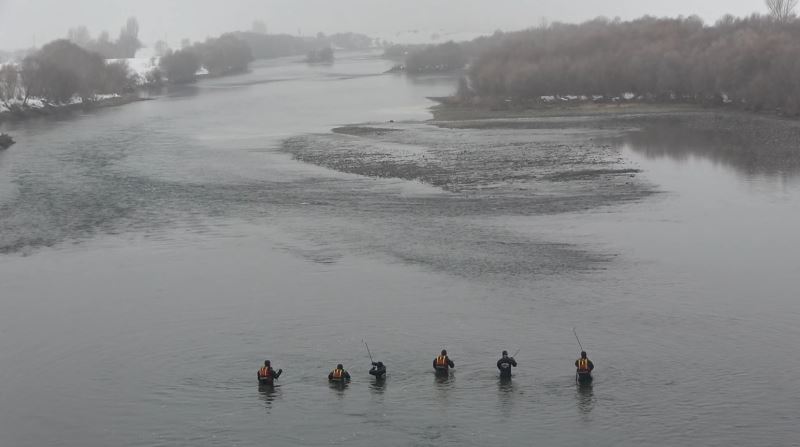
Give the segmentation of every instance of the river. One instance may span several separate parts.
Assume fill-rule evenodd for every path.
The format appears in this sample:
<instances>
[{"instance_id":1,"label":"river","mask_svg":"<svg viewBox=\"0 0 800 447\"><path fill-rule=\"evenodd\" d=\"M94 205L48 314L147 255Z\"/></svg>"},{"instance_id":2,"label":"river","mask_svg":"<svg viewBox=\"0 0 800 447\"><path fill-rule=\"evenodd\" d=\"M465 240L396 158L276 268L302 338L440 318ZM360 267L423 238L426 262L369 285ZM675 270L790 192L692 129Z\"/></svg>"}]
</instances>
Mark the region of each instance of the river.
<instances>
[{"instance_id":1,"label":"river","mask_svg":"<svg viewBox=\"0 0 800 447\"><path fill-rule=\"evenodd\" d=\"M143 102L65 117L4 124L19 143L0 154L0 441L2 446L507 445L799 445L800 360L794 352L800 336L797 286L800 239L800 170L797 163L757 162L723 150L728 140L690 133L679 139L664 138L664 132L598 132L605 158L580 162L625 166L603 181L557 182L525 177L513 186L502 176L474 180L467 168L439 183L446 168L431 169L420 180L408 175L359 175L358 169L373 169L351 152L367 146L357 135L330 135L330 128L361 122L400 130L394 140L377 140L380 151L426 161L451 151L457 167L468 157L501 164L503 151L481 152L485 141L507 138L509 149L542 139L585 138L585 129L464 130L430 125L427 96L443 96L456 88L454 79L438 76L415 78L383 73L392 64L368 55L341 56L333 66L310 66L288 59L257 63L249 74L200 82ZM573 375L578 349L573 326L596 366L594 386L577 388ZM513 383L499 383L494 363L502 350L519 351ZM285 372L273 390L258 389L254 375L266 358ZM430 362L444 346L457 365L448 381L435 379ZM390 370L385 384L373 383L363 339ZM339 362L354 376L345 389L329 387L325 376ZM332 156L309 153L329 143Z\"/></svg>"}]
</instances>

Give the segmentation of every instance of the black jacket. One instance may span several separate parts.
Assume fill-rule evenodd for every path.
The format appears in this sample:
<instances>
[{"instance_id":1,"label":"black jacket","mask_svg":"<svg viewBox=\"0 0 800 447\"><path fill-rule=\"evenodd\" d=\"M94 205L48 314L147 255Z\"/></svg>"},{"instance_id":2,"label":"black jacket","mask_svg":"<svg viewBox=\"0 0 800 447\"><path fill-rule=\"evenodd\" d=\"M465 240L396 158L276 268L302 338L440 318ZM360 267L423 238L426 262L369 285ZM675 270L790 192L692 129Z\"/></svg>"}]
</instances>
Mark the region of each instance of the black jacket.
<instances>
[{"instance_id":1,"label":"black jacket","mask_svg":"<svg viewBox=\"0 0 800 447\"><path fill-rule=\"evenodd\" d=\"M384 365L378 366L377 362L372 362L373 367L369 372L369 374L374 376L377 378L382 378L386 373L386 366Z\"/></svg>"},{"instance_id":2,"label":"black jacket","mask_svg":"<svg viewBox=\"0 0 800 447\"><path fill-rule=\"evenodd\" d=\"M500 371L501 377L511 377L511 371L512 367L516 367L517 363L513 357L503 357L497 361L497 366Z\"/></svg>"}]
</instances>

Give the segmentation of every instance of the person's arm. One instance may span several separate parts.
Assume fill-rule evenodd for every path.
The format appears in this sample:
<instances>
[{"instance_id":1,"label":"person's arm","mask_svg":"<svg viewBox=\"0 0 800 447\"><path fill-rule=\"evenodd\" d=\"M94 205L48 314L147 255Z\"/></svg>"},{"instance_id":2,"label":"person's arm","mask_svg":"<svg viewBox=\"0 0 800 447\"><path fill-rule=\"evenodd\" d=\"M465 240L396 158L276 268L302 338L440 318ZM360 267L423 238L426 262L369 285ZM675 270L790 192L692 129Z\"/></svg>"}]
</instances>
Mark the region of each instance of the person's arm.
<instances>
[{"instance_id":1,"label":"person's arm","mask_svg":"<svg viewBox=\"0 0 800 447\"><path fill-rule=\"evenodd\" d=\"M496 364L498 369L502 371L503 370L502 365L503 359L499 359Z\"/></svg>"},{"instance_id":2,"label":"person's arm","mask_svg":"<svg viewBox=\"0 0 800 447\"><path fill-rule=\"evenodd\" d=\"M344 378L349 380L351 378L349 372L345 371L343 371L343 376Z\"/></svg>"},{"instance_id":3,"label":"person's arm","mask_svg":"<svg viewBox=\"0 0 800 447\"><path fill-rule=\"evenodd\" d=\"M279 378L282 373L282 369L277 370L279 371L275 371L273 370L272 374L275 379Z\"/></svg>"},{"instance_id":4,"label":"person's arm","mask_svg":"<svg viewBox=\"0 0 800 447\"><path fill-rule=\"evenodd\" d=\"M576 360L575 362L575 366L577 369L579 362L579 360Z\"/></svg>"},{"instance_id":5,"label":"person's arm","mask_svg":"<svg viewBox=\"0 0 800 447\"><path fill-rule=\"evenodd\" d=\"M512 366L517 367L517 363L513 357L511 357L510 360L511 365L514 365Z\"/></svg>"},{"instance_id":6,"label":"person's arm","mask_svg":"<svg viewBox=\"0 0 800 447\"><path fill-rule=\"evenodd\" d=\"M434 359L433 362L433 367L435 370L437 366L436 363L436 359Z\"/></svg>"},{"instance_id":7,"label":"person's arm","mask_svg":"<svg viewBox=\"0 0 800 447\"><path fill-rule=\"evenodd\" d=\"M449 366L449 367L454 368L455 366L453 361L449 359L449 357L447 358L447 362Z\"/></svg>"},{"instance_id":8,"label":"person's arm","mask_svg":"<svg viewBox=\"0 0 800 447\"><path fill-rule=\"evenodd\" d=\"M372 368L369 372L370 375L377 376L379 372L377 368Z\"/></svg>"},{"instance_id":9,"label":"person's arm","mask_svg":"<svg viewBox=\"0 0 800 447\"><path fill-rule=\"evenodd\" d=\"M329 373L328 379L331 380L333 379L333 371Z\"/></svg>"},{"instance_id":10,"label":"person's arm","mask_svg":"<svg viewBox=\"0 0 800 447\"><path fill-rule=\"evenodd\" d=\"M589 371L592 371L594 368L594 366L592 362L590 361L588 361L588 367Z\"/></svg>"}]
</instances>

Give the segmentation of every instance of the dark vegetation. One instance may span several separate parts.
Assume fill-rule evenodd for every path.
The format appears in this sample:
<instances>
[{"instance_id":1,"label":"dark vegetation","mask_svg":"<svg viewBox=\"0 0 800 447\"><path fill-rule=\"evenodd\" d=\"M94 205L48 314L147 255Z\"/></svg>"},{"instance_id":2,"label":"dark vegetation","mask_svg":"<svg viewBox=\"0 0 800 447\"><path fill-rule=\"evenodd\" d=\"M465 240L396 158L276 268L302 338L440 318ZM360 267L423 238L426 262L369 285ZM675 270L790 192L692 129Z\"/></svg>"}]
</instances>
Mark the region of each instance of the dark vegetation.
<instances>
[{"instance_id":1,"label":"dark vegetation","mask_svg":"<svg viewBox=\"0 0 800 447\"><path fill-rule=\"evenodd\" d=\"M160 68L167 79L174 83L184 83L196 81L195 74L200 67L209 71L209 76L220 76L244 72L254 60L301 55L305 54L309 63L331 63L334 59L333 45L339 48L354 50L369 48L374 40L364 35L351 33L343 33L327 36L320 34L313 38L306 38L280 34L276 35L265 34L263 24L253 25L258 31L237 32L224 34L217 38L209 38L205 42L192 44L186 43L182 49L177 51L165 50L160 62Z\"/></svg>"},{"instance_id":2,"label":"dark vegetation","mask_svg":"<svg viewBox=\"0 0 800 447\"><path fill-rule=\"evenodd\" d=\"M209 75L214 77L240 73L248 70L250 64L254 59L250 46L244 41L232 34L224 34L217 38L208 38L205 42L197 43L176 51L166 50L159 63L159 67L168 80L172 83L189 83L195 81L198 70L202 67L206 69Z\"/></svg>"},{"instance_id":3,"label":"dark vegetation","mask_svg":"<svg viewBox=\"0 0 800 447\"><path fill-rule=\"evenodd\" d=\"M231 33L237 38L247 43L251 50L254 59L266 59L291 56L306 55L310 52L329 47L347 50L362 50L370 48L373 44L373 39L365 35L353 33L340 33L327 36L321 33L312 38L301 37L282 34L268 34L252 31Z\"/></svg>"},{"instance_id":4,"label":"dark vegetation","mask_svg":"<svg viewBox=\"0 0 800 447\"><path fill-rule=\"evenodd\" d=\"M138 37L139 31L139 25L137 19L132 17L127 20L126 24L120 31L118 38L114 41L112 41L108 32L104 31L95 39L91 37L91 34L85 26L69 29L67 39L87 50L101 55L106 59L114 59L133 58L138 50L143 47L141 42Z\"/></svg>"},{"instance_id":5,"label":"dark vegetation","mask_svg":"<svg viewBox=\"0 0 800 447\"><path fill-rule=\"evenodd\" d=\"M9 147L15 143L15 141L8 135L4 133L0 133L0 150L9 148Z\"/></svg>"},{"instance_id":6,"label":"dark vegetation","mask_svg":"<svg viewBox=\"0 0 800 447\"><path fill-rule=\"evenodd\" d=\"M501 45L483 53L474 60L468 75L469 91L478 97L529 99L550 95L600 95L606 98L623 97L627 92L636 98L661 102L672 101L708 104L736 104L752 110L779 110L794 117L800 113L800 22L795 20L779 21L772 17L756 16L740 19L727 16L712 26L705 26L699 18L658 19L647 17L628 22L599 19L577 25L560 24L505 35Z\"/></svg>"},{"instance_id":7,"label":"dark vegetation","mask_svg":"<svg viewBox=\"0 0 800 447\"><path fill-rule=\"evenodd\" d=\"M238 38L247 43L251 50L252 54L255 59L268 59L281 57L294 56L305 54L313 48L307 40L294 36L282 34L272 35L263 34L252 32L237 32L232 34Z\"/></svg>"},{"instance_id":8,"label":"dark vegetation","mask_svg":"<svg viewBox=\"0 0 800 447\"><path fill-rule=\"evenodd\" d=\"M419 47L390 47L385 56L392 58L405 57L407 73L418 73L456 70L468 66L467 72L451 102L499 107L523 107L545 102L568 100L673 102L707 105L728 105L754 111L772 111L789 116L800 116L800 22L793 13L798 0L766 0L770 14L736 18L728 15L710 26L697 17L665 18L644 17L633 21L610 20L601 18L579 24L559 23L512 33L497 33L468 42Z\"/></svg>"},{"instance_id":9,"label":"dark vegetation","mask_svg":"<svg viewBox=\"0 0 800 447\"><path fill-rule=\"evenodd\" d=\"M456 43L452 41L440 44L389 45L385 49L382 57L400 62L392 71L406 71L413 74L461 71L467 64L471 60L488 50L501 45L504 34L498 30L491 36L483 36L468 42L462 42Z\"/></svg>"},{"instance_id":10,"label":"dark vegetation","mask_svg":"<svg viewBox=\"0 0 800 447\"><path fill-rule=\"evenodd\" d=\"M107 94L120 94L133 91L135 85L124 62L106 63L102 56L96 53L90 52L66 40L57 40L43 46L40 50L25 58L20 66L7 65L0 69L0 101L11 111L26 105L29 98L34 97L41 98L52 103L65 103L78 96L84 104L93 101L96 95Z\"/></svg>"},{"instance_id":11,"label":"dark vegetation","mask_svg":"<svg viewBox=\"0 0 800 447\"><path fill-rule=\"evenodd\" d=\"M23 118L30 109L29 102L31 98L41 99L46 107L79 103L85 105L96 101L97 95L134 93L140 85L160 86L165 79L172 83L193 83L201 69L205 69L209 76L222 76L247 71L252 60L308 54L311 62L333 62L333 46L345 49L365 49L373 45L373 40L365 35L350 33L342 33L329 36L320 34L312 38L266 34L266 26L262 23L254 23L253 31L229 33L194 44L185 39L180 50L174 51L163 41L156 42L154 49L160 59L158 68L147 74L145 80L139 80L129 69L125 61L112 60L133 58L142 45L138 37L139 25L135 18L130 18L121 30L117 39L113 41L105 31L94 39L85 26L70 29L67 38L50 42L37 51L0 53L0 60L15 59L23 62L15 64L7 64L0 67L0 106Z\"/></svg>"},{"instance_id":12,"label":"dark vegetation","mask_svg":"<svg viewBox=\"0 0 800 447\"><path fill-rule=\"evenodd\" d=\"M195 82L196 78L196 74L200 67L200 60L198 55L190 49L184 49L175 51L169 51L160 59L159 66L162 72L170 82L178 84Z\"/></svg>"},{"instance_id":13,"label":"dark vegetation","mask_svg":"<svg viewBox=\"0 0 800 447\"><path fill-rule=\"evenodd\" d=\"M411 52L406 59L406 72L418 74L422 73L449 72L462 69L467 62L467 57L464 48L460 45L454 42L448 42L443 44L430 46Z\"/></svg>"},{"instance_id":14,"label":"dark vegetation","mask_svg":"<svg viewBox=\"0 0 800 447\"><path fill-rule=\"evenodd\" d=\"M306 59L307 63L332 63L334 60L334 52L332 48L328 46L317 50L312 50L308 52Z\"/></svg>"}]
</instances>

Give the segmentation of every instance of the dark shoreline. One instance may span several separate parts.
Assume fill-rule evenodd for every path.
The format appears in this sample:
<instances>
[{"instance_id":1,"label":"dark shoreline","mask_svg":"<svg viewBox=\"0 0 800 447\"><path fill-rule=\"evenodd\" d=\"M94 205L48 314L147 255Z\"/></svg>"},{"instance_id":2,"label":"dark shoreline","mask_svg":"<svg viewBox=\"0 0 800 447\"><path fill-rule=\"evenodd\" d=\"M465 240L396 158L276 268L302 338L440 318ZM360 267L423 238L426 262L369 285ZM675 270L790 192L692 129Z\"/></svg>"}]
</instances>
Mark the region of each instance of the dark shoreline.
<instances>
[{"instance_id":1,"label":"dark shoreline","mask_svg":"<svg viewBox=\"0 0 800 447\"><path fill-rule=\"evenodd\" d=\"M36 118L67 115L76 111L84 111L93 110L110 107L115 107L141 101L153 100L152 98L142 97L137 94L129 94L107 99L85 103L62 105L56 106L50 105L40 108L34 108L26 107L25 109L12 111L0 112L0 123L9 122L18 122Z\"/></svg>"},{"instance_id":2,"label":"dark shoreline","mask_svg":"<svg viewBox=\"0 0 800 447\"><path fill-rule=\"evenodd\" d=\"M549 103L541 102L512 102L506 103L497 101L480 104L470 104L452 96L426 98L438 104L431 107L434 121L443 120L458 120L508 118L527 118L585 116L610 116L622 114L663 114L698 113L728 115L738 115L760 119L768 119L800 123L798 119L784 115L777 111L758 111L748 110L732 105L713 105L684 102L659 103L633 100L598 102L587 100L570 100Z\"/></svg>"}]
</instances>

